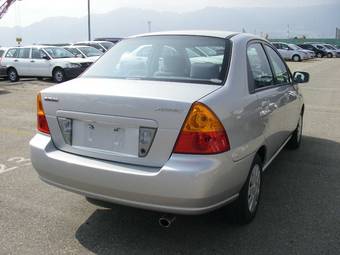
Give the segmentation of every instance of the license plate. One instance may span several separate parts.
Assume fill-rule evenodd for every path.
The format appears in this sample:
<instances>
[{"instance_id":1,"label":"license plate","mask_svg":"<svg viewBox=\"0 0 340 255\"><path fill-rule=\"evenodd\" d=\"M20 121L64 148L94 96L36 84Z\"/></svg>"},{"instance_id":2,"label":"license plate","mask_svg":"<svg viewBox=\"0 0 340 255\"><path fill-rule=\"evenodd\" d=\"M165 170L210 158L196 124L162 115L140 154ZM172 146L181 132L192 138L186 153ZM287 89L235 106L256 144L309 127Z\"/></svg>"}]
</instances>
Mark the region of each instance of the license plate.
<instances>
[{"instance_id":1,"label":"license plate","mask_svg":"<svg viewBox=\"0 0 340 255\"><path fill-rule=\"evenodd\" d=\"M99 123L95 123L75 120L73 123L73 134L72 145L75 147L81 147L83 148L117 153L137 155L138 151L138 129L134 128L125 128L117 126L111 124Z\"/></svg>"}]
</instances>

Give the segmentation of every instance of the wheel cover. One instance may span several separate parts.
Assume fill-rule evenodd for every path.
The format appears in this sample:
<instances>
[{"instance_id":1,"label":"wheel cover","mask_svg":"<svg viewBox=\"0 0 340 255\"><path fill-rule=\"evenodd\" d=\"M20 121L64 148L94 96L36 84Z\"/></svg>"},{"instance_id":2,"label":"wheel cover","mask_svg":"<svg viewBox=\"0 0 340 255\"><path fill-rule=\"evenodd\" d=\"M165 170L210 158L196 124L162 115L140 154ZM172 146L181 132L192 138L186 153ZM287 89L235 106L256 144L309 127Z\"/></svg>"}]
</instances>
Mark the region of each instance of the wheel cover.
<instances>
[{"instance_id":1,"label":"wheel cover","mask_svg":"<svg viewBox=\"0 0 340 255\"><path fill-rule=\"evenodd\" d=\"M257 164L255 164L252 169L249 182L248 191L248 208L251 213L253 213L256 209L257 208L260 191L261 183L261 169L259 165Z\"/></svg>"},{"instance_id":2,"label":"wheel cover","mask_svg":"<svg viewBox=\"0 0 340 255\"><path fill-rule=\"evenodd\" d=\"M56 71L55 74L55 79L59 82L63 81L63 73L60 71Z\"/></svg>"},{"instance_id":3,"label":"wheel cover","mask_svg":"<svg viewBox=\"0 0 340 255\"><path fill-rule=\"evenodd\" d=\"M295 62L299 61L299 57L298 56L294 56L293 59Z\"/></svg>"},{"instance_id":4,"label":"wheel cover","mask_svg":"<svg viewBox=\"0 0 340 255\"><path fill-rule=\"evenodd\" d=\"M16 73L14 71L10 71L9 76L10 80L16 80Z\"/></svg>"}]
</instances>

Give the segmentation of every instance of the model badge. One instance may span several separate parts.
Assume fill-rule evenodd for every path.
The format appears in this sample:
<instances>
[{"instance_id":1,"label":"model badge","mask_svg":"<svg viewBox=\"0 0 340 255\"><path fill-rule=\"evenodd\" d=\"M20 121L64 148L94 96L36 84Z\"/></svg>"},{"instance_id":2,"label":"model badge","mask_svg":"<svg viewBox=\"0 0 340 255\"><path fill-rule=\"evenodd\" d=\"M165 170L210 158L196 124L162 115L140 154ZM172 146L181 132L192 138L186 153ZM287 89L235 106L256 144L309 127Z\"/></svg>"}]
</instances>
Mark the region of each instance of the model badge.
<instances>
[{"instance_id":1,"label":"model badge","mask_svg":"<svg viewBox=\"0 0 340 255\"><path fill-rule=\"evenodd\" d=\"M154 111L165 112L167 112L180 113L184 111L181 109L167 108L159 108Z\"/></svg>"},{"instance_id":2,"label":"model badge","mask_svg":"<svg viewBox=\"0 0 340 255\"><path fill-rule=\"evenodd\" d=\"M58 98L54 97L44 97L44 101L54 102L58 102L60 100Z\"/></svg>"}]
</instances>

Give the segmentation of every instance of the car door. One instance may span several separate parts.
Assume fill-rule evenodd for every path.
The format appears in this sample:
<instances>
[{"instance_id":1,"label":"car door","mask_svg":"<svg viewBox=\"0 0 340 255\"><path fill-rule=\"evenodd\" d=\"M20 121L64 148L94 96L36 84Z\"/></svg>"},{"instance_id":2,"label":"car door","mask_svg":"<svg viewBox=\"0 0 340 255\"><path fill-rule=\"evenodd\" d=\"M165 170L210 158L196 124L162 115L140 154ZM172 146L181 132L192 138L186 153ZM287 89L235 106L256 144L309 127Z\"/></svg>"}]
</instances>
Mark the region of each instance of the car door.
<instances>
[{"instance_id":1,"label":"car door","mask_svg":"<svg viewBox=\"0 0 340 255\"><path fill-rule=\"evenodd\" d=\"M288 46L288 45L285 44L281 44L281 51L279 52L284 59L290 60L292 57L292 52Z\"/></svg>"},{"instance_id":2,"label":"car door","mask_svg":"<svg viewBox=\"0 0 340 255\"><path fill-rule=\"evenodd\" d=\"M281 108L282 97L284 97L284 91L282 87L275 85L275 78L273 74L272 68L263 47L262 42L254 42L250 44L249 43L247 51L249 65L251 76L250 80L251 84L252 92L256 93L257 99L259 124L261 123L267 149L268 160L270 159L280 147L285 138L284 131L284 118L282 117L284 113L284 109Z\"/></svg>"},{"instance_id":3,"label":"car door","mask_svg":"<svg viewBox=\"0 0 340 255\"><path fill-rule=\"evenodd\" d=\"M298 92L298 87L292 83L292 77L288 67L285 63L271 46L265 45L265 49L271 65L274 74L275 84L279 87L282 94L279 105L284 112L284 115L281 117L286 120L283 122L284 126L284 137L288 138L291 133L296 129L301 109L300 100L298 100L300 96Z\"/></svg>"},{"instance_id":4,"label":"car door","mask_svg":"<svg viewBox=\"0 0 340 255\"><path fill-rule=\"evenodd\" d=\"M18 53L17 55L17 59L13 60L15 61L17 60L16 64L19 77L20 76L29 76L31 65L30 60L31 48L20 48Z\"/></svg>"},{"instance_id":5,"label":"car door","mask_svg":"<svg viewBox=\"0 0 340 255\"><path fill-rule=\"evenodd\" d=\"M4 59L2 60L2 64L7 67L14 67L17 71L18 73L18 61L17 57L19 52L19 48L12 48L7 51L7 52Z\"/></svg>"},{"instance_id":6,"label":"car door","mask_svg":"<svg viewBox=\"0 0 340 255\"><path fill-rule=\"evenodd\" d=\"M30 76L37 77L51 77L50 69L51 63L50 65L50 60L43 58L43 57L48 55L43 51L40 49L36 48L32 48L32 52L30 61L31 63Z\"/></svg>"}]
</instances>

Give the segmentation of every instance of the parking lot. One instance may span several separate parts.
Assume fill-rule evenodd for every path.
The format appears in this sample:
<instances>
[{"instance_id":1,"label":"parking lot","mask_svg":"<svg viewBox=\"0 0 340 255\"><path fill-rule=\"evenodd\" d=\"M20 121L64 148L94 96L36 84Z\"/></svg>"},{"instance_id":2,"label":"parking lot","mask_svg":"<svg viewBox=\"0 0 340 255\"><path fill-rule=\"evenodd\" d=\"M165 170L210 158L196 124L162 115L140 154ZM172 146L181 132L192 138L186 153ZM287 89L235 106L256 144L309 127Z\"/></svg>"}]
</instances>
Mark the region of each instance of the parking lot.
<instances>
[{"instance_id":1,"label":"parking lot","mask_svg":"<svg viewBox=\"0 0 340 255\"><path fill-rule=\"evenodd\" d=\"M289 63L292 70L307 71L312 76L309 84L301 85L306 105L302 147L297 151L283 151L265 173L263 194L260 209L254 222L246 226L236 225L230 210L221 210L202 216L180 216L172 228L165 230L158 226L158 213L117 206L112 209L104 209L87 203L83 197L47 185L41 182L30 164L28 143L35 133L36 113L36 95L39 90L55 84L49 81L25 80L15 83L0 80L0 250L0 254L309 254L339 254L340 246L340 72L340 59L314 59L307 62Z\"/></svg>"}]
</instances>

